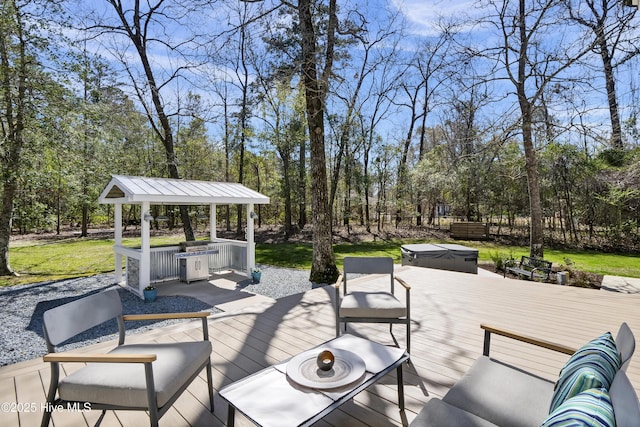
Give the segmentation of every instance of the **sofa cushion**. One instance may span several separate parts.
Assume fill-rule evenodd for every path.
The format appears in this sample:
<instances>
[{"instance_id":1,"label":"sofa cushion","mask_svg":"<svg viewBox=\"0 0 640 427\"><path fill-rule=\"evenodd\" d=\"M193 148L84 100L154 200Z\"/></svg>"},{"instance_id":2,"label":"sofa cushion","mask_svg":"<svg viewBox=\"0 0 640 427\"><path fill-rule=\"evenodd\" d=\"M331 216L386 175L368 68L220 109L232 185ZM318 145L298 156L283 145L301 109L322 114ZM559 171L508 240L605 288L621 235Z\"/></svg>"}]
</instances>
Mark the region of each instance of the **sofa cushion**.
<instances>
[{"instance_id":1,"label":"sofa cushion","mask_svg":"<svg viewBox=\"0 0 640 427\"><path fill-rule=\"evenodd\" d=\"M495 427L496 425L464 410L456 407L436 398L431 398L416 417L410 424L411 427L455 426L458 427Z\"/></svg>"},{"instance_id":2,"label":"sofa cushion","mask_svg":"<svg viewBox=\"0 0 640 427\"><path fill-rule=\"evenodd\" d=\"M406 308L394 295L388 292L352 292L345 295L341 303L339 313L340 317L366 317L389 318L396 318L405 317L407 312Z\"/></svg>"},{"instance_id":3,"label":"sofa cushion","mask_svg":"<svg viewBox=\"0 0 640 427\"><path fill-rule=\"evenodd\" d=\"M593 388L602 388L609 389L614 377L621 366L620 356L617 350L612 334L608 332L586 344L573 354L562 369L556 383L549 411L551 413L565 401L583 391Z\"/></svg>"},{"instance_id":4,"label":"sofa cushion","mask_svg":"<svg viewBox=\"0 0 640 427\"><path fill-rule=\"evenodd\" d=\"M616 375L609 390L609 393L613 406L615 417L617 427L638 427L640 424L640 402L636 393L628 377L624 371L620 370Z\"/></svg>"},{"instance_id":5,"label":"sofa cushion","mask_svg":"<svg viewBox=\"0 0 640 427\"><path fill-rule=\"evenodd\" d=\"M147 408L148 404L146 392L145 370L143 363L91 363L61 380L59 386L59 395L63 400L111 404L126 407ZM210 356L212 348L208 340L195 342L121 345L109 353L116 354L156 354L157 360L152 363L157 404L158 408L164 406L175 393L184 385L190 377L200 371Z\"/></svg>"},{"instance_id":6,"label":"sofa cushion","mask_svg":"<svg viewBox=\"0 0 640 427\"><path fill-rule=\"evenodd\" d=\"M542 427L580 427L584 426L597 427L613 427L616 425L612 403L608 392L604 389L597 389L593 388L582 392L568 399L560 405L549 416L542 425Z\"/></svg>"},{"instance_id":7,"label":"sofa cushion","mask_svg":"<svg viewBox=\"0 0 640 427\"><path fill-rule=\"evenodd\" d=\"M466 373L443 398L444 402L466 410L486 420L498 425L514 427L521 427L538 426L546 419L553 391L553 382L544 379L511 366L485 356L480 356Z\"/></svg>"}]
</instances>

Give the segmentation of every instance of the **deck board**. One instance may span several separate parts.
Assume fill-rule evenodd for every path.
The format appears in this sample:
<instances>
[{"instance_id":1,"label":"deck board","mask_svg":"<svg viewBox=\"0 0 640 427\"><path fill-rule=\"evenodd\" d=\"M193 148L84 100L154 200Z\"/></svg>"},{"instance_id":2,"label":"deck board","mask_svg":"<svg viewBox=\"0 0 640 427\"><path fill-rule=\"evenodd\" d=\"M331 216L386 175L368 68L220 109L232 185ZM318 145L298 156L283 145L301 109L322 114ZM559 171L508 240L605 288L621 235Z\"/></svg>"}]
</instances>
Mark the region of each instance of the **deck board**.
<instances>
[{"instance_id":1,"label":"deck board","mask_svg":"<svg viewBox=\"0 0 640 427\"><path fill-rule=\"evenodd\" d=\"M616 332L621 322L625 320L640 338L640 295L593 290L413 267L398 267L397 274L411 284L412 318L412 364L404 367L406 411L403 415L398 411L396 378L393 372L326 417L318 425L380 426L401 425L411 421L429 398L443 396L482 352L483 336L480 322L503 327L543 339L577 347L606 331ZM281 361L335 337L334 290L330 286L283 298L270 305L262 304L212 316L209 321L209 335L212 342L213 382L216 390L274 363ZM222 426L226 422L227 408L223 400L215 393L215 413L209 413L206 374L202 373L160 421L160 426ZM49 380L49 366L38 359L0 368L0 401L44 403ZM491 347L491 355L554 381L568 356L537 348L494 335ZM194 340L202 338L201 322L196 320L128 336L127 342ZM135 426L148 424L147 413L132 411L107 411L102 426ZM394 342L386 325L353 324L348 331L391 346ZM57 413L53 415L54 425L92 426L100 415L97 410L87 413ZM0 413L0 426L30 426L40 424L40 413ZM349 290L385 288L389 283L379 277L357 278L349 285ZM636 355L631 362L628 372L634 386L640 394L640 356ZM89 352L107 351L116 344L112 341L86 347L76 351ZM405 345L404 325L394 325L394 335L400 345ZM250 422L237 413L236 426L252 426ZM82 365L64 364L63 376L77 369Z\"/></svg>"},{"instance_id":2,"label":"deck board","mask_svg":"<svg viewBox=\"0 0 640 427\"><path fill-rule=\"evenodd\" d=\"M0 402L11 405L15 405L17 403L17 399L15 391L15 385L14 378L4 378L0 380ZM12 406L9 406L0 411L0 425L5 426L9 426L18 425L19 421L18 412L13 410Z\"/></svg>"}]
</instances>

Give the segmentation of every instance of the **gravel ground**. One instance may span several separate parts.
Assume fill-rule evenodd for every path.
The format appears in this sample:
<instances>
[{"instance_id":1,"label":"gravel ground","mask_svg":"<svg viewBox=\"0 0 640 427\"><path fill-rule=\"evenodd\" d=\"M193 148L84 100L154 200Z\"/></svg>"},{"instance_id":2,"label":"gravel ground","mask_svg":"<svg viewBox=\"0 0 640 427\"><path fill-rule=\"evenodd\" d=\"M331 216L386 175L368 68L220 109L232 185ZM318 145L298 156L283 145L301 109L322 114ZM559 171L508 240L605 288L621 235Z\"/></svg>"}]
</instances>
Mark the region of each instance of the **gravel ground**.
<instances>
[{"instance_id":1,"label":"gravel ground","mask_svg":"<svg viewBox=\"0 0 640 427\"><path fill-rule=\"evenodd\" d=\"M114 283L113 273L59 281L16 286L0 289L0 366L11 364L39 357L46 353L46 345L42 336L42 316L46 310L90 294L112 288L117 288L122 301L124 313L147 313L170 312L201 311L219 312L220 311L199 300L189 297L159 297L154 304L146 304L138 297ZM263 295L276 299L309 290L315 287L308 279L309 271L279 268L270 266L259 266L262 271L261 283L255 285L249 280L240 283L239 288L252 293ZM66 350L112 339L117 338L117 327L114 321L91 329L59 349ZM165 321L127 322L127 334L137 333L169 325L180 321L171 320Z\"/></svg>"},{"instance_id":2,"label":"gravel ground","mask_svg":"<svg viewBox=\"0 0 640 427\"><path fill-rule=\"evenodd\" d=\"M290 295L304 292L322 285L312 284L309 280L309 270L303 270L289 269L264 265L258 265L262 273L260 283L255 284L249 279L239 284L239 288L249 292L266 296L277 299Z\"/></svg>"}]
</instances>

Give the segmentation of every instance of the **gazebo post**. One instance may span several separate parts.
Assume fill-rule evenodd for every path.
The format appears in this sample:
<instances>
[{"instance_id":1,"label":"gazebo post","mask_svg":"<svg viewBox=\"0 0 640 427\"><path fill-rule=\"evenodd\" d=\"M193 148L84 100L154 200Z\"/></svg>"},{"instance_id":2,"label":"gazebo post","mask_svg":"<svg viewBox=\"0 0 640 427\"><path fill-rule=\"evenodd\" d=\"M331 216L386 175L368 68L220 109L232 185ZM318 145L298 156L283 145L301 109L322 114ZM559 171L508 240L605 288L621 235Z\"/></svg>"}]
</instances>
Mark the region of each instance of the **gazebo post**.
<instances>
[{"instance_id":1,"label":"gazebo post","mask_svg":"<svg viewBox=\"0 0 640 427\"><path fill-rule=\"evenodd\" d=\"M213 241L217 238L217 232L216 228L217 220L217 205L215 204L211 204L210 207L210 240Z\"/></svg>"},{"instance_id":2,"label":"gazebo post","mask_svg":"<svg viewBox=\"0 0 640 427\"><path fill-rule=\"evenodd\" d=\"M141 256L139 266L139 294L143 295L143 289L150 284L150 221L144 218L150 213L150 203L147 201L143 201L141 209Z\"/></svg>"},{"instance_id":3,"label":"gazebo post","mask_svg":"<svg viewBox=\"0 0 640 427\"><path fill-rule=\"evenodd\" d=\"M114 243L117 248L122 246L122 203L114 203ZM122 255L116 251L115 254L115 279L116 283L121 283L123 279L122 268Z\"/></svg>"},{"instance_id":4,"label":"gazebo post","mask_svg":"<svg viewBox=\"0 0 640 427\"><path fill-rule=\"evenodd\" d=\"M254 224L253 211L254 207L253 203L247 203L246 207L247 211L247 229L246 233L247 243L247 272L248 276L251 276L252 269L255 267L255 254L254 231Z\"/></svg>"}]
</instances>

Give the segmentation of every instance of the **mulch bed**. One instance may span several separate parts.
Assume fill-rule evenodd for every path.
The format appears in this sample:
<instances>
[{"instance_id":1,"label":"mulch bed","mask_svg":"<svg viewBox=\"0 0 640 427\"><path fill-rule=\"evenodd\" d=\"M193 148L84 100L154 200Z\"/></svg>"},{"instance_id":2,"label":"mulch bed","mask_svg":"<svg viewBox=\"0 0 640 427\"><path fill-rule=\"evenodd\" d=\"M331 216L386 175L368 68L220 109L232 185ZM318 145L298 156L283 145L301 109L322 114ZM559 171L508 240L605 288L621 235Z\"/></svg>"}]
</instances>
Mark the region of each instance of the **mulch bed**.
<instances>
[{"instance_id":1,"label":"mulch bed","mask_svg":"<svg viewBox=\"0 0 640 427\"><path fill-rule=\"evenodd\" d=\"M594 289L600 289L604 275L571 269L573 270L568 271L567 286L573 286ZM504 275L503 271L496 268L496 265L492 263L483 264L478 267L495 273ZM527 280L521 276L508 272L507 271L506 277L514 279ZM544 282L549 283L556 284L555 274L551 274L551 280ZM553 273L560 271L554 269Z\"/></svg>"}]
</instances>

